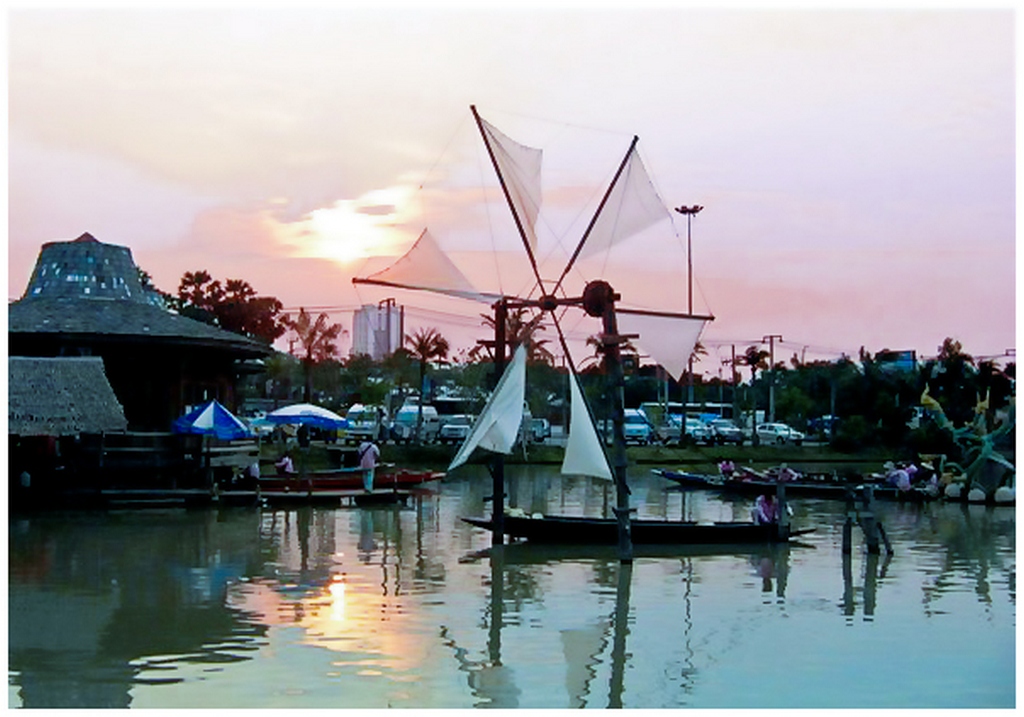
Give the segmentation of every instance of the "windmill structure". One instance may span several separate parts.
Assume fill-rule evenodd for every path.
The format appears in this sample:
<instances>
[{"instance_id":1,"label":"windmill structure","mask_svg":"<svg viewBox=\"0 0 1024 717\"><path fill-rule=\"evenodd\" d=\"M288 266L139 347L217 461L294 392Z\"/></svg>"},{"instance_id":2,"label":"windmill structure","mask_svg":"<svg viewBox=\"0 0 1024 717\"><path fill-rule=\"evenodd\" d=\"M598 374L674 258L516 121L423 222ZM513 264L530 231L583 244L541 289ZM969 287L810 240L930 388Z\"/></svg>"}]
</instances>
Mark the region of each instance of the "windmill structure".
<instances>
[{"instance_id":1,"label":"windmill structure","mask_svg":"<svg viewBox=\"0 0 1024 717\"><path fill-rule=\"evenodd\" d=\"M490 467L493 483L491 530L494 544L504 544L504 467L502 454L510 453L518 433L525 382L525 351L521 346L506 369L506 320L509 311L524 308L550 313L570 369L571 420L562 473L614 480L620 561L633 561L624 427L622 344L632 340L675 376L681 375L703 328L712 316L682 313L621 306L622 296L603 278L590 279L578 294L567 295L566 278L581 257L601 253L671 215L657 194L636 149L638 137L634 136L595 212L557 279L543 280L538 266L536 225L541 203L540 181L541 151L515 142L482 118L474 105L471 110L519 234L535 283L528 297L479 292L444 252L426 229L407 253L386 269L366 277L352 279L356 283L435 292L489 303L495 312L494 374L501 377L488 403L448 470L462 464L478 446L496 453ZM559 318L559 311L580 310L601 321L600 347L611 397L612 447L609 456L597 435L592 413L584 397Z\"/></svg>"}]
</instances>

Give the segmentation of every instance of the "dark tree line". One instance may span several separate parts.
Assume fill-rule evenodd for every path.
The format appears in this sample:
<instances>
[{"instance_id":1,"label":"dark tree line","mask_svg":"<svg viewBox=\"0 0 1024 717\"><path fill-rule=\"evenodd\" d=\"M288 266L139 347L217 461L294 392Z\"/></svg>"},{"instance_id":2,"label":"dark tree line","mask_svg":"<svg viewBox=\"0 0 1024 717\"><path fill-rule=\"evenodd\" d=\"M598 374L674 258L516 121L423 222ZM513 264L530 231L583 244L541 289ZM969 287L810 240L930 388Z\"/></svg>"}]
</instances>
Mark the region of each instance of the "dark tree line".
<instances>
[{"instance_id":1,"label":"dark tree line","mask_svg":"<svg viewBox=\"0 0 1024 717\"><path fill-rule=\"evenodd\" d=\"M767 350L751 345L738 357L730 379L693 377L695 403L729 403L739 415L768 410L770 385L774 381L775 419L812 433L817 418L834 415L839 421L831 437L836 447L848 449L877 446L940 450L949 439L929 421L916 421L924 391L938 403L953 426L962 427L973 422L980 402L990 428L1003 416L1014 395L1015 363L1002 368L990 360L975 360L954 338L946 338L937 357L909 369L895 361L894 353L882 350L873 356L862 348L856 361L847 356L835 361L802 362L798 356L769 366ZM144 285L179 313L270 344L291 331L290 349L295 365L279 357L268 363L268 376L278 391L289 391L301 381L304 401L316 399L340 407L354 403L382 403L394 388L400 396L423 387L429 370L433 374L432 391L442 384L482 403L492 383L493 359L485 341L449 364L449 344L437 329L424 329L405 338L407 346L378 362L366 356L338 357L336 341L344 329L323 314L315 318L303 309L295 319L285 314L279 299L259 295L246 281L231 279L221 282L204 270L184 274L175 296L156 290L145 271L140 273ZM529 383L527 398L532 415L563 420L568 389L566 368L555 366L555 357L539 334L546 330L544 314L518 309L509 312L505 328L509 357L517 344L527 342ZM625 404L632 408L663 396L663 375L657 366L644 365L635 357L626 366ZM596 415L602 418L608 404L600 362L582 373L581 382ZM673 401L686 402L690 377L669 380L668 398ZM489 338L494 332L494 317L483 315L482 328ZM741 364L750 370L751 380L740 383L736 370Z\"/></svg>"}]
</instances>

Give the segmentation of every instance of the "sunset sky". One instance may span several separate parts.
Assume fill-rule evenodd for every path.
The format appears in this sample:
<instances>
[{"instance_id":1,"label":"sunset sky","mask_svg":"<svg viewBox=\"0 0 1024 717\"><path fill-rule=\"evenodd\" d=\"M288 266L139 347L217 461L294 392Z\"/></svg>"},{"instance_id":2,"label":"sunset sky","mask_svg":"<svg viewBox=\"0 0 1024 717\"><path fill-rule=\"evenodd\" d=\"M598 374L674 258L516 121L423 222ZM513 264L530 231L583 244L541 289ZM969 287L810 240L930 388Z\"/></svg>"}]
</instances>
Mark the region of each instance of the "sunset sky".
<instances>
[{"instance_id":1,"label":"sunset sky","mask_svg":"<svg viewBox=\"0 0 1024 717\"><path fill-rule=\"evenodd\" d=\"M973 356L997 356L1015 346L1015 17L1012 10L708 11L665 2L628 8L619 4L446 5L382 4L301 9L11 9L8 16L9 182L8 298L20 299L42 243L92 234L101 241L127 246L158 287L173 294L184 271L205 269L218 279L239 278L290 308L317 307L351 330L353 308L391 296L406 306L407 330L435 325L459 350L486 336L479 317L487 305L352 285L350 280L390 264L427 228L479 290L529 293L525 258L470 113L470 104L512 139L545 150L542 256L545 275L558 274L633 137L664 204L705 206L692 222L695 311L717 317L705 330L703 371L717 376L722 360L771 334L783 336L775 357L834 358L860 350L911 349L932 357L946 336L956 337ZM657 233L592 260L579 279L606 277L631 305L686 311L686 218L669 210ZM581 338L591 327L566 314L566 327Z\"/></svg>"}]
</instances>

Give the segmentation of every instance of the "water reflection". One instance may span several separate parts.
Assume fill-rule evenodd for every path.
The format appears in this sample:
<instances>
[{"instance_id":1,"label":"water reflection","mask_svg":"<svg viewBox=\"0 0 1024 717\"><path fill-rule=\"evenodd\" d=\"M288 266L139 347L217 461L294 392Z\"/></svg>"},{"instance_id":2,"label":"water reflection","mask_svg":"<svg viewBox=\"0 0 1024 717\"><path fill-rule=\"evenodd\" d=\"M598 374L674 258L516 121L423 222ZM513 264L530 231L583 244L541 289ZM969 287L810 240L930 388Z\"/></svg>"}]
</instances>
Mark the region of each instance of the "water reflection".
<instances>
[{"instance_id":1,"label":"water reflection","mask_svg":"<svg viewBox=\"0 0 1024 717\"><path fill-rule=\"evenodd\" d=\"M516 685L514 671L502 662L501 649L502 630L505 625L505 589L507 581L514 592L513 607L516 600L535 596L536 583L524 567L552 561L551 551L523 544L494 546L469 559L486 556L490 570L490 597L488 613L485 617L488 625L487 660L470 661L467 649L458 646L445 629L443 633L461 670L467 674L468 684L474 695L482 700L475 705L497 708L518 708L521 691ZM611 639L611 673L608 690L608 707L621 707L626 663L626 640L629 633L630 591L633 566L618 562L617 553L608 552L603 560L593 565L596 582L606 584L615 576L615 612L583 628L560 629L559 634L566 667L565 683L570 708L587 707L596 673L596 669ZM506 556L512 559L506 564Z\"/></svg>"},{"instance_id":2,"label":"water reflection","mask_svg":"<svg viewBox=\"0 0 1024 717\"><path fill-rule=\"evenodd\" d=\"M750 562L756 569L757 574L762 580L761 589L762 593L773 593L773 580L775 584L774 593L780 599L785 597L789 568L789 558L791 546L786 545L781 545L770 548L765 548L751 556Z\"/></svg>"},{"instance_id":3,"label":"water reflection","mask_svg":"<svg viewBox=\"0 0 1024 717\"><path fill-rule=\"evenodd\" d=\"M544 602L544 591L539 581L563 570L583 566L588 570L587 591L615 595L612 610L589 617L584 626L557 629L565 668L565 689L568 707L622 707L627 674L633 654L628 648L631 621L635 618L630 603L635 565L620 563L616 546L537 545L515 543L484 549L463 557L462 562L486 561L489 568L489 600L483 620L487 628L487 659L472 660L468 649L459 645L446 628L443 634L480 707L518 707L521 690L516 686L515 671L502 657L503 629L511 626L506 613L521 618L526 601ZM763 589L783 600L789 572L790 546L711 545L703 546L636 546L638 560L677 563L683 586L682 645L685 652L684 663L677 668L684 692L692 690L698 673L696 663L697 649L692 642L692 592L695 581L695 562L703 558L744 557L762 580ZM607 666L606 682L598 684L600 666Z\"/></svg>"},{"instance_id":4,"label":"water reflection","mask_svg":"<svg viewBox=\"0 0 1024 717\"><path fill-rule=\"evenodd\" d=\"M219 521L216 513L180 513L158 514L72 514L12 519L10 523L9 657L11 670L18 673L19 698L25 707L124 707L130 705L133 684L166 681L161 655L183 656L212 670L223 663L238 660L257 649L265 627L248 623L240 613L226 604L227 586L257 565L256 519Z\"/></svg>"},{"instance_id":5,"label":"water reflection","mask_svg":"<svg viewBox=\"0 0 1024 717\"><path fill-rule=\"evenodd\" d=\"M492 553L488 536L459 522L458 515L483 515L486 487L467 481L445 481L439 494L420 496L410 508L249 510L88 513L12 516L9 525L9 679L12 704L30 707L201 706L211 695L236 706L262 706L269 695L285 707L657 707L744 706L746 694L771 694L772 677L763 671L763 644L774 644L794 678L807 654L836 655L813 666L822 679L799 694L833 695L852 679L844 658L896 650L912 677L918 660L911 645L970 647L947 672L929 661L928 695L954 689L971 665L981 675L1013 648L1015 585L1015 511L953 504L878 507L896 551L891 558L872 556L859 543L845 560L840 551L843 504L805 499L793 503L795 523L818 526L805 547L708 546L686 550L637 547L636 563L624 570L615 550L508 545ZM609 507L600 484L537 470L520 474L509 499L525 510L599 515ZM640 516L722 521L747 512L750 503L696 492L685 495L641 478L634 493ZM946 703L980 704L970 685ZM856 706L861 696L854 689L844 704L841 691L824 704ZM909 698L894 688L886 698L905 707ZM1005 706L1005 689L991 703Z\"/></svg>"},{"instance_id":6,"label":"water reflection","mask_svg":"<svg viewBox=\"0 0 1024 717\"><path fill-rule=\"evenodd\" d=\"M883 556L869 552L864 555L864 579L861 591L861 598L863 605L863 613L865 621L871 621L874 617L877 598L877 591L879 583L884 580L888 568L893 559L893 555L888 553ZM842 565L844 592L842 603L843 613L847 618L852 618L856 613L857 602L853 576L853 556L846 552L842 557Z\"/></svg>"}]
</instances>

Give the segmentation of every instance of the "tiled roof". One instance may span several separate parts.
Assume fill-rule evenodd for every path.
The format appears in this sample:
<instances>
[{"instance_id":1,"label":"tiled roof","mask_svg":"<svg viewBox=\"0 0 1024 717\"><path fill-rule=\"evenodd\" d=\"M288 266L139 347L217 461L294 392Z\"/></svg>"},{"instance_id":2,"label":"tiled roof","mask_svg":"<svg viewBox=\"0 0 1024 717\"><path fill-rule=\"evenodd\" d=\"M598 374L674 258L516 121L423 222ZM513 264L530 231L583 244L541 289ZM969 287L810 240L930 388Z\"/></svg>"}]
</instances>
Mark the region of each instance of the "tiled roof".
<instances>
[{"instance_id":1,"label":"tiled roof","mask_svg":"<svg viewBox=\"0 0 1024 717\"><path fill-rule=\"evenodd\" d=\"M74 241L49 242L43 245L34 268L23 298L107 298L149 303L151 296L142 286L139 272L129 248L100 242L86 232Z\"/></svg>"},{"instance_id":2,"label":"tiled roof","mask_svg":"<svg viewBox=\"0 0 1024 717\"><path fill-rule=\"evenodd\" d=\"M152 340L229 348L248 357L266 356L272 350L260 342L171 312L152 301L153 294L142 287L139 271L127 247L99 242L91 234L85 233L72 241L49 242L43 245L23 299L8 306L9 336L24 334L61 334L88 337Z\"/></svg>"},{"instance_id":3,"label":"tiled roof","mask_svg":"<svg viewBox=\"0 0 1024 717\"><path fill-rule=\"evenodd\" d=\"M254 356L262 356L271 353L271 349L262 343L174 313L146 303L111 299L27 298L8 305L8 335L25 334L64 334L80 336L114 337L125 338L137 337L230 348Z\"/></svg>"}]
</instances>

